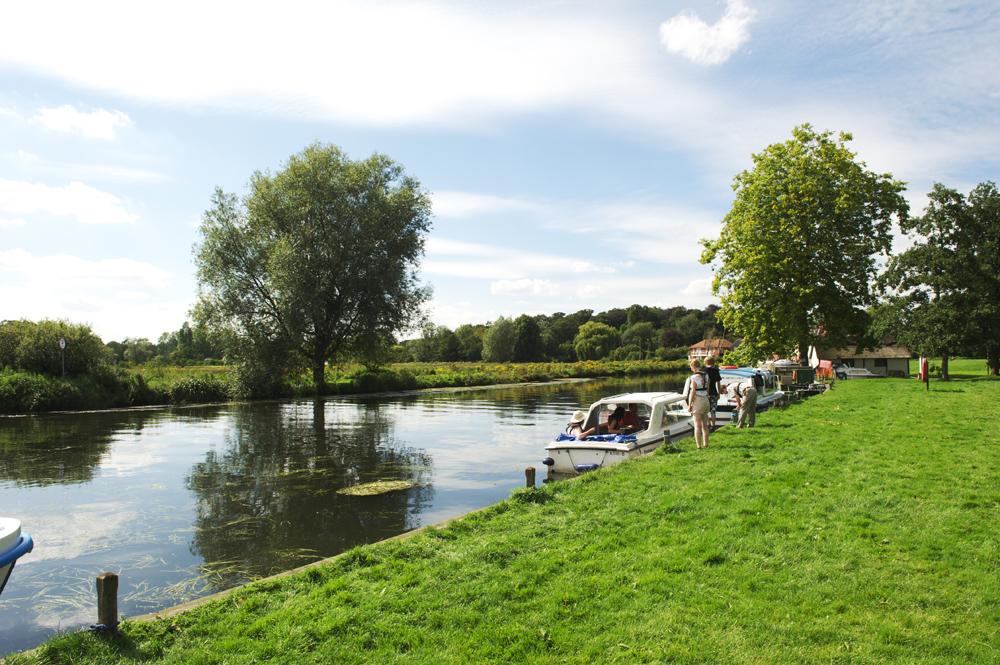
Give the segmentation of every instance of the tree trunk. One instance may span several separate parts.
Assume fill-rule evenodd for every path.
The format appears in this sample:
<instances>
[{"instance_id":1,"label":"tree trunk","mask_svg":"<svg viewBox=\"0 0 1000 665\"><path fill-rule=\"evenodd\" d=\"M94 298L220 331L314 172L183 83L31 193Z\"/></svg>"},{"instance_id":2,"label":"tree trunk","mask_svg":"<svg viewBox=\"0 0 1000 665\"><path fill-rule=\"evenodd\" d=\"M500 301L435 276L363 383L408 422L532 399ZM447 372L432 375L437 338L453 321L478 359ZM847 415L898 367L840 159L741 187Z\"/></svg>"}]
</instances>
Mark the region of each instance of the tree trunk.
<instances>
[{"instance_id":1,"label":"tree trunk","mask_svg":"<svg viewBox=\"0 0 1000 665\"><path fill-rule=\"evenodd\" d=\"M950 380L948 373L948 366L949 356L946 352L942 357L941 370L941 380L946 381Z\"/></svg>"},{"instance_id":2,"label":"tree trunk","mask_svg":"<svg viewBox=\"0 0 1000 665\"><path fill-rule=\"evenodd\" d=\"M324 395L326 390L325 377L325 360L313 361L313 376L314 388L317 395Z\"/></svg>"}]
</instances>

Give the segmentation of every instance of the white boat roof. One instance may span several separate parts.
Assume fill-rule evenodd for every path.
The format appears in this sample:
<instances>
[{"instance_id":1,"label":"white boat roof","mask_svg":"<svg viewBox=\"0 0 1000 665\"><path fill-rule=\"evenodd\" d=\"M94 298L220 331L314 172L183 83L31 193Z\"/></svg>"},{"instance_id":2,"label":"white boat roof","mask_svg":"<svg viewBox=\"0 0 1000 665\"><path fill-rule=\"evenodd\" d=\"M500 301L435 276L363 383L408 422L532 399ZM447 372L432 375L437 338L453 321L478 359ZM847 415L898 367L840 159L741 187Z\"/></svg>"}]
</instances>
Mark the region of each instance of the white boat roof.
<instances>
[{"instance_id":1,"label":"white boat roof","mask_svg":"<svg viewBox=\"0 0 1000 665\"><path fill-rule=\"evenodd\" d=\"M654 404L659 402L672 401L676 399L684 399L682 394L675 392L639 392L635 393L626 393L605 397L591 405L612 403L619 404L637 403L641 402L649 404Z\"/></svg>"}]
</instances>

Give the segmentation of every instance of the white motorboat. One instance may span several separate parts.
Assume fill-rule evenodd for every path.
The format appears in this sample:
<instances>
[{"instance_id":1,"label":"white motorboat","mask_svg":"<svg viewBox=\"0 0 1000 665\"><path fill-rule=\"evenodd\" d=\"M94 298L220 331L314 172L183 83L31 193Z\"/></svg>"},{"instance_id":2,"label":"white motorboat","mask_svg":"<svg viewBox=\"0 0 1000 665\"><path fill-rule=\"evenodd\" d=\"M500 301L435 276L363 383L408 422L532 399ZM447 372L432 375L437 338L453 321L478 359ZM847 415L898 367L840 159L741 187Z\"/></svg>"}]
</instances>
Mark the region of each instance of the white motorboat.
<instances>
[{"instance_id":1,"label":"white motorboat","mask_svg":"<svg viewBox=\"0 0 1000 665\"><path fill-rule=\"evenodd\" d=\"M732 418L735 407L735 401L728 396L728 387L734 383L752 384L758 393L757 406L758 413L778 404L783 400L785 393L780 390L776 374L770 370L757 368L725 366L719 368L721 376L721 393L717 409L717 418Z\"/></svg>"},{"instance_id":2,"label":"white motorboat","mask_svg":"<svg viewBox=\"0 0 1000 665\"><path fill-rule=\"evenodd\" d=\"M694 431L692 419L683 396L675 392L660 393L628 393L607 397L591 405L582 427L583 432L595 427L595 434L581 440L567 434L561 434L544 448L549 456L542 461L555 474L574 475L650 453L666 441L673 441ZM617 434L607 434L608 420L618 405L627 409L635 404L639 427Z\"/></svg>"},{"instance_id":3,"label":"white motorboat","mask_svg":"<svg viewBox=\"0 0 1000 665\"><path fill-rule=\"evenodd\" d=\"M1 594L9 578L15 563L20 557L30 552L33 548L32 538L27 533L22 533L20 521L12 518L0 518L0 592Z\"/></svg>"}]
</instances>

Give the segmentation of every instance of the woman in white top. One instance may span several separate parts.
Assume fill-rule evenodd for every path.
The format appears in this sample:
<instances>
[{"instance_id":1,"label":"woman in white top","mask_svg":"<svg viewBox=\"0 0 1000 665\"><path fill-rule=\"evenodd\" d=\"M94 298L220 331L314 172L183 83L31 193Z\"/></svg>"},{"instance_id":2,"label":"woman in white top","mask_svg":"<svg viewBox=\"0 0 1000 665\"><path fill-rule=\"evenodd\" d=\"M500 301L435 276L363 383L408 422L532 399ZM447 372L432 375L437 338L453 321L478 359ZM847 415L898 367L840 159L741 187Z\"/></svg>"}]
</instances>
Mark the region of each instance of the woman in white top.
<instances>
[{"instance_id":1,"label":"woman in white top","mask_svg":"<svg viewBox=\"0 0 1000 665\"><path fill-rule=\"evenodd\" d=\"M580 440L584 439L594 433L594 427L584 431L582 427L585 420L585 414L579 410L573 414L569 423L567 426L566 431L568 435L573 436Z\"/></svg>"},{"instance_id":2,"label":"woman in white top","mask_svg":"<svg viewBox=\"0 0 1000 665\"><path fill-rule=\"evenodd\" d=\"M693 416L694 436L698 450L709 445L709 415L710 405L708 396L709 378L705 373L699 371L701 365L699 361L695 359L690 361L690 366L693 373L686 381L684 389L684 395L687 400L688 410Z\"/></svg>"}]
</instances>

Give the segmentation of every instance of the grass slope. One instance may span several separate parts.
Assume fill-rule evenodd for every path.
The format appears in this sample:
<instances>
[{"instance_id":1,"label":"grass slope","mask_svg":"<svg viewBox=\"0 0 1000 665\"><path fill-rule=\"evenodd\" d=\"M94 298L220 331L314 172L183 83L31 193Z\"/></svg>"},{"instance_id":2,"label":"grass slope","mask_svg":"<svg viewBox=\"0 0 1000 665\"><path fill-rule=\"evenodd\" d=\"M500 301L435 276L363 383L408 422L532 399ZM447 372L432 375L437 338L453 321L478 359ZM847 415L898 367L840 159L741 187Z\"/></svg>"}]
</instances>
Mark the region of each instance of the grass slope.
<instances>
[{"instance_id":1,"label":"grass slope","mask_svg":"<svg viewBox=\"0 0 1000 665\"><path fill-rule=\"evenodd\" d=\"M282 579L260 582L184 615L151 623L126 622L116 638L74 633L49 642L33 654L9 657L7 663L596 663L995 663L1000 655L1000 542L995 528L1000 514L1000 381L931 382L931 392L914 380L840 381L830 393L760 417L755 430L724 429L713 435L708 450L667 453L601 470L569 482L515 492L507 502L408 540L355 549L326 565Z\"/></svg>"}]
</instances>

